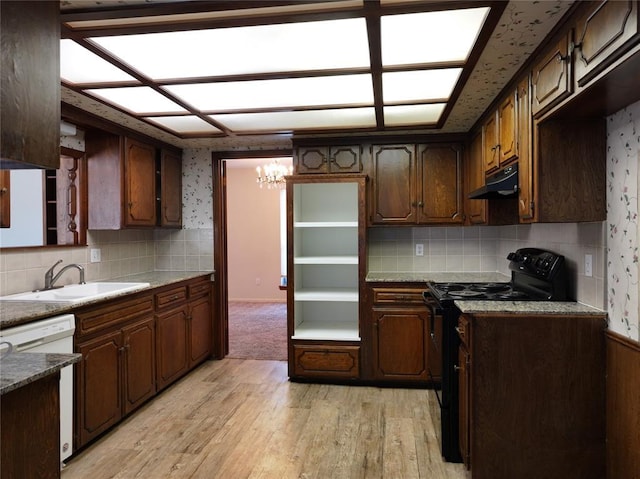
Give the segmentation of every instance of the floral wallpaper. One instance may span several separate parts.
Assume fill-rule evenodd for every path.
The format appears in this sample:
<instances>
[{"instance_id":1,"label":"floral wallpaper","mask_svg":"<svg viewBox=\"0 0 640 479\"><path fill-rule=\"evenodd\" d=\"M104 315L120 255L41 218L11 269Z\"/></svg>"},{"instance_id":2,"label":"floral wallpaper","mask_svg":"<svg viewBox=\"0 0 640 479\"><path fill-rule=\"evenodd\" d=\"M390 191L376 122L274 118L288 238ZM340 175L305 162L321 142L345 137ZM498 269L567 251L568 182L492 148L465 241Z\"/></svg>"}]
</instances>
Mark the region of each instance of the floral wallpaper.
<instances>
[{"instance_id":1,"label":"floral wallpaper","mask_svg":"<svg viewBox=\"0 0 640 479\"><path fill-rule=\"evenodd\" d=\"M213 228L213 198L212 175L211 150L207 149L192 149L183 151L183 163L182 167L183 183L183 229L196 229Z\"/></svg>"},{"instance_id":2,"label":"floral wallpaper","mask_svg":"<svg viewBox=\"0 0 640 479\"><path fill-rule=\"evenodd\" d=\"M640 233L638 229L638 163L640 159L640 101L607 118L607 252L609 329L635 340L639 340L639 284L638 241Z\"/></svg>"}]
</instances>

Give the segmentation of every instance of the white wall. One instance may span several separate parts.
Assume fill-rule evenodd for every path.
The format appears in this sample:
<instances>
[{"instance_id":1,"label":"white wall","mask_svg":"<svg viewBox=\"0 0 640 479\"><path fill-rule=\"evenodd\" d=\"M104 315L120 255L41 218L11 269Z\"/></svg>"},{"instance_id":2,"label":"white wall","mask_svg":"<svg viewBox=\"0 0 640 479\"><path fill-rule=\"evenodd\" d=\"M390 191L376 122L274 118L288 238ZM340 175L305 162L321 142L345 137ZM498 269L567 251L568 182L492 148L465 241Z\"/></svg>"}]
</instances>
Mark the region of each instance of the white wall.
<instances>
[{"instance_id":1,"label":"white wall","mask_svg":"<svg viewBox=\"0 0 640 479\"><path fill-rule=\"evenodd\" d=\"M10 192L11 196L10 215L10 228L0 228L0 247L31 246L40 246L44 244L43 199L44 191L43 170L10 170Z\"/></svg>"}]
</instances>

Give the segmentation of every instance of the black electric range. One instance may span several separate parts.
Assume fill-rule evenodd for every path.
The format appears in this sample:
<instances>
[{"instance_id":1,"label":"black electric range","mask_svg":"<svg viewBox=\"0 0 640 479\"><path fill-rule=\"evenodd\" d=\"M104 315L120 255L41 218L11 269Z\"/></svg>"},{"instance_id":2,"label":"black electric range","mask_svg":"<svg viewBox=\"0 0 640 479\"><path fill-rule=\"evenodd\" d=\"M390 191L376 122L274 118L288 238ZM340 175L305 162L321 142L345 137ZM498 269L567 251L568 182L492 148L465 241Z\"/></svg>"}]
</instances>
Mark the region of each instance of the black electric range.
<instances>
[{"instance_id":1,"label":"black electric range","mask_svg":"<svg viewBox=\"0 0 640 479\"><path fill-rule=\"evenodd\" d=\"M458 319L460 312L454 303L458 300L508 301L560 301L567 300L567 276L564 257L552 252L536 248L523 248L508 254L509 266L511 273L511 282L427 282L427 290L423 293L425 302L432 311L430 333L433 348L441 348L442 364L442 376L441 391L437 392L441 413L441 449L443 458L450 462L461 462L458 432L458 349L460 342L456 329ZM438 315L442 317L442 336L438 338L439 328L435 328L435 319Z\"/></svg>"}]
</instances>

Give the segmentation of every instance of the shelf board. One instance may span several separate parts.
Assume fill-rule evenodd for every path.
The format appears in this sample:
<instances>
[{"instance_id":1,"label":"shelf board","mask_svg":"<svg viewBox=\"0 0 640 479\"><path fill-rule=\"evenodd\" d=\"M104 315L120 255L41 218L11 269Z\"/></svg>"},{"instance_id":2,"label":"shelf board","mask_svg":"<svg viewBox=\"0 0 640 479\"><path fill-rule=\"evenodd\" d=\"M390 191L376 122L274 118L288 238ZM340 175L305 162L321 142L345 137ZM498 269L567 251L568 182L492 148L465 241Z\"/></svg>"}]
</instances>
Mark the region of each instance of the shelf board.
<instances>
[{"instance_id":1,"label":"shelf board","mask_svg":"<svg viewBox=\"0 0 640 479\"><path fill-rule=\"evenodd\" d=\"M334 221L317 221L315 222L294 222L294 228L358 228L358 221L342 221L338 222Z\"/></svg>"},{"instance_id":2,"label":"shelf board","mask_svg":"<svg viewBox=\"0 0 640 479\"><path fill-rule=\"evenodd\" d=\"M352 256L316 256L294 257L294 264L353 264L358 265L358 255Z\"/></svg>"},{"instance_id":3,"label":"shelf board","mask_svg":"<svg viewBox=\"0 0 640 479\"><path fill-rule=\"evenodd\" d=\"M294 334L290 339L299 340L314 340L337 341L360 341L359 333L357 324L353 324L349 322L329 321L316 321L314 322L304 321L296 326Z\"/></svg>"},{"instance_id":4,"label":"shelf board","mask_svg":"<svg viewBox=\"0 0 640 479\"><path fill-rule=\"evenodd\" d=\"M323 289L308 289L298 290L294 292L294 301L325 301L348 302L359 302L359 294L357 288L350 289L344 288L342 289L335 289L331 290Z\"/></svg>"}]
</instances>

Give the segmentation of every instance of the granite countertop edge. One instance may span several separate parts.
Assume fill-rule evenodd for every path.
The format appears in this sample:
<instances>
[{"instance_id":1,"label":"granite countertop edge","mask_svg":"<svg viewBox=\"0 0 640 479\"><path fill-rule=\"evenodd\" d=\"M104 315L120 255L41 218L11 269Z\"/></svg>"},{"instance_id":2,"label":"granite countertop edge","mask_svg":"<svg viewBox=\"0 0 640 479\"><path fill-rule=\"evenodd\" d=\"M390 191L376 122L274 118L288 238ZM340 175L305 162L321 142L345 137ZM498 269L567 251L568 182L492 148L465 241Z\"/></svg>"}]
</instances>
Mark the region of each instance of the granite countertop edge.
<instances>
[{"instance_id":1,"label":"granite countertop edge","mask_svg":"<svg viewBox=\"0 0 640 479\"><path fill-rule=\"evenodd\" d=\"M430 281L439 282L509 282L512 277L498 272L368 272L365 278L366 283L383 283L387 282L391 283L395 282L402 283L425 283Z\"/></svg>"},{"instance_id":2,"label":"granite countertop edge","mask_svg":"<svg viewBox=\"0 0 640 479\"><path fill-rule=\"evenodd\" d=\"M63 354L57 353L40 353L18 352L12 352L7 354L0 359L0 395L3 395L47 376L55 373L65 367L80 361L83 355L76 353Z\"/></svg>"},{"instance_id":3,"label":"granite countertop edge","mask_svg":"<svg viewBox=\"0 0 640 479\"><path fill-rule=\"evenodd\" d=\"M137 290L119 293L103 298L75 303L63 303L23 301L0 301L0 329L3 329L63 314L71 313L76 309L89 305L111 300L122 296L139 293L144 291L203 276L212 275L214 271L155 271L117 277L99 281L112 282L147 282L151 286Z\"/></svg>"},{"instance_id":4,"label":"granite countertop edge","mask_svg":"<svg viewBox=\"0 0 640 479\"><path fill-rule=\"evenodd\" d=\"M606 312L600 309L577 302L567 301L493 301L471 300L456 300L454 303L459 310L465 314L499 313L514 314L542 314L565 315L581 314L590 315L606 315Z\"/></svg>"}]
</instances>

